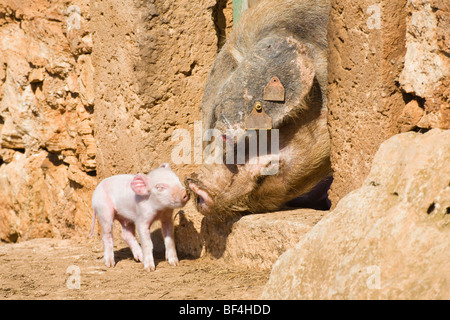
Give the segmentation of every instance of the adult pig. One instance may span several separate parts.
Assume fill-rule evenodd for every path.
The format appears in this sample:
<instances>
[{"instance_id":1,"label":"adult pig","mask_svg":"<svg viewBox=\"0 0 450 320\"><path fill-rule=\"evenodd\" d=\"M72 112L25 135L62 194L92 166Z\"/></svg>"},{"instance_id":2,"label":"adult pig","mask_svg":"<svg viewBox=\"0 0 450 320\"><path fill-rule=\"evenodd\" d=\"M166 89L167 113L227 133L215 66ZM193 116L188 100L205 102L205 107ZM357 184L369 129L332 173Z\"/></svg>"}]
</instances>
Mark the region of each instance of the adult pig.
<instances>
[{"instance_id":1,"label":"adult pig","mask_svg":"<svg viewBox=\"0 0 450 320\"><path fill-rule=\"evenodd\" d=\"M115 218L122 224L122 236L131 249L135 260L143 261L145 270L150 271L155 269L153 254L153 246L150 236L150 226L156 220L160 220L166 249L166 257L171 265L177 265L178 261L173 234L173 223L172 219L173 209L183 207L189 199L187 192L177 176L171 169L169 164L163 163L160 167L145 175L140 174L136 175L127 174L112 176L101 181L93 193L92 206L94 211L90 236L92 236L95 222L95 216L97 215L102 231L102 239L104 247L104 258L106 266L111 267L115 264L114 258L112 229ZM135 237L135 231L137 227L142 249Z\"/></svg>"},{"instance_id":2,"label":"adult pig","mask_svg":"<svg viewBox=\"0 0 450 320\"><path fill-rule=\"evenodd\" d=\"M277 148L273 145L275 130L268 131L268 153L254 159L248 154L244 163L226 161L203 165L201 169L185 180L186 184L195 195L197 208L204 215L226 215L238 212L255 213L279 209L286 202L307 193L331 174L329 155L330 142L327 126L326 86L327 82L327 47L326 32L329 8L329 0L262 0L253 8L248 9L233 30L212 66L205 88L202 105L202 119L203 129L217 129L222 135L222 139L215 139L213 144L223 149L223 159L227 158L226 144L236 150L239 143L246 139L246 121L254 109L262 110L271 118L272 128L277 130ZM276 76L284 89L282 98L265 98L264 89ZM255 130L256 134L261 135L262 130Z\"/></svg>"}]
</instances>

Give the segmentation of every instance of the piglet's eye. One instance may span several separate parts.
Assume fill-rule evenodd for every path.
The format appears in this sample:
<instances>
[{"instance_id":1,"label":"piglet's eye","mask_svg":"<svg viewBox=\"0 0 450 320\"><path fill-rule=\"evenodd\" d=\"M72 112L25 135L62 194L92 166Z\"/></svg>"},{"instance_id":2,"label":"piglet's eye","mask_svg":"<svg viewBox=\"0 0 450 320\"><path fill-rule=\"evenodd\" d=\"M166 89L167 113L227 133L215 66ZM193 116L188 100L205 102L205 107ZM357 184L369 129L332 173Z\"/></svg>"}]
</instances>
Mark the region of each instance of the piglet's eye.
<instances>
[{"instance_id":1,"label":"piglet's eye","mask_svg":"<svg viewBox=\"0 0 450 320\"><path fill-rule=\"evenodd\" d=\"M168 185L160 183L161 184L158 184L155 186L158 191L162 191L168 188Z\"/></svg>"}]
</instances>

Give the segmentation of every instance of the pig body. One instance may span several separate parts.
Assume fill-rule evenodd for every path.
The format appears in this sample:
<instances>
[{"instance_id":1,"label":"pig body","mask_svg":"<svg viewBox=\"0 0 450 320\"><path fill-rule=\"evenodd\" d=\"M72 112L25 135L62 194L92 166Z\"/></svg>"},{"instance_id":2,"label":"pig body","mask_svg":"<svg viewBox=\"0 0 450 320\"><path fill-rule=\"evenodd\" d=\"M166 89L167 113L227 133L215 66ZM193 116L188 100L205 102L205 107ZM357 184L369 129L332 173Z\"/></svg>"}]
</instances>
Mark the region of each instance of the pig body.
<instances>
[{"instance_id":1,"label":"pig body","mask_svg":"<svg viewBox=\"0 0 450 320\"><path fill-rule=\"evenodd\" d=\"M205 88L202 104L202 115L203 129L215 129L221 132L224 143L232 146L221 147L225 150L237 149L238 144L246 139L246 121L257 104L272 119L272 128L278 130L279 139L276 152L246 159L245 163L221 163L213 159L205 162L201 169L186 179L186 184L195 196L198 210L206 215L228 215L236 213L255 213L276 210L294 198L306 194L322 181L331 175L330 153L330 141L327 124L327 101L326 97L327 75L327 26L330 0L262 0L245 12L231 33L212 66ZM265 98L265 86L276 76L285 90L281 99L274 100ZM277 170L270 170L276 160ZM214 143L222 144L221 139L215 139ZM272 150L270 144L266 150Z\"/></svg>"},{"instance_id":2,"label":"pig body","mask_svg":"<svg viewBox=\"0 0 450 320\"><path fill-rule=\"evenodd\" d=\"M114 220L117 219L122 224L122 236L131 249L135 260L143 262L145 270L150 271L155 269L153 254L153 246L150 236L150 227L155 220L160 220L166 249L166 258L171 265L177 265L178 261L173 234L173 224L172 219L173 209L183 207L189 198L177 175L171 170L169 165L164 163L158 168L145 175L132 175L128 174L112 176L101 181L93 193L92 206L94 211L91 232L92 236L95 222L95 215L97 215L102 231L102 239L104 247L104 258L106 266L111 267L115 264L114 258L112 229ZM137 229L141 246L134 235Z\"/></svg>"}]
</instances>

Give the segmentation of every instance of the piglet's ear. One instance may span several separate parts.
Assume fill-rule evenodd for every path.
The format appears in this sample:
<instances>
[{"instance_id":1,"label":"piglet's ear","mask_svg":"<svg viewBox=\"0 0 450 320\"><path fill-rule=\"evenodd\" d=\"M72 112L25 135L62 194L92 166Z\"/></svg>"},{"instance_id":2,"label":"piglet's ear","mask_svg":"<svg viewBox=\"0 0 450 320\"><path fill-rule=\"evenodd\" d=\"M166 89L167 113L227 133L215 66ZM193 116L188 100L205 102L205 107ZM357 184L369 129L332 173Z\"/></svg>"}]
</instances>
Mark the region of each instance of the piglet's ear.
<instances>
[{"instance_id":1,"label":"piglet's ear","mask_svg":"<svg viewBox=\"0 0 450 320\"><path fill-rule=\"evenodd\" d=\"M163 163L158 167L160 168L164 168L171 169L170 164L168 163Z\"/></svg>"},{"instance_id":2,"label":"piglet's ear","mask_svg":"<svg viewBox=\"0 0 450 320\"><path fill-rule=\"evenodd\" d=\"M147 177L143 175L137 174L139 175L136 175L131 183L131 187L134 192L139 195L144 196L150 195L149 187L149 183Z\"/></svg>"}]
</instances>

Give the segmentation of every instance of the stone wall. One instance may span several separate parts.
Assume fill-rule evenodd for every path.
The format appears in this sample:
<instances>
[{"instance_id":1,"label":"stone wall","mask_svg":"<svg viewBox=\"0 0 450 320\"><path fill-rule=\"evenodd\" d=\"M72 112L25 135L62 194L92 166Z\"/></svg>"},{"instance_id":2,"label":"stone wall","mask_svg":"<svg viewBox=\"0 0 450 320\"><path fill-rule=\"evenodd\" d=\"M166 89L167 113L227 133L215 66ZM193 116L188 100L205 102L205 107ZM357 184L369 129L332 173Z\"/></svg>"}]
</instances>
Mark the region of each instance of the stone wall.
<instances>
[{"instance_id":1,"label":"stone wall","mask_svg":"<svg viewBox=\"0 0 450 320\"><path fill-rule=\"evenodd\" d=\"M113 0L95 2L91 8L92 20L92 28L96 30L94 38L95 48L93 55L93 62L96 70L95 85L97 99L95 117L95 128L98 150L98 177L102 178L119 173L147 172L162 162L171 162L171 148L176 143L171 141L172 132L177 128L186 129L193 133L194 121L201 121L201 99L207 74L219 48L226 23L222 9L217 8L224 2L206 1L165 1ZM174 170L183 175L195 170L193 165L174 166Z\"/></svg>"},{"instance_id":2,"label":"stone wall","mask_svg":"<svg viewBox=\"0 0 450 320\"><path fill-rule=\"evenodd\" d=\"M449 58L450 48L448 36L450 16L448 4L441 1L408 1L404 0L375 2L367 0L355 2L349 1L333 1L328 29L329 46L329 127L332 141L331 160L334 173L334 181L329 194L334 207L345 194L361 186L368 173L375 153L382 142L393 135L410 130L418 131L434 128L450 129L449 82L450 69Z\"/></svg>"},{"instance_id":3,"label":"stone wall","mask_svg":"<svg viewBox=\"0 0 450 320\"><path fill-rule=\"evenodd\" d=\"M93 83L94 70L91 59L93 47L92 33L88 27L89 18L87 1L78 1L76 8L63 1L7 1L0 3L0 240L13 241L37 237L64 237L72 234L76 226L87 228L90 212L90 194L96 183L96 145L93 133L94 88Z\"/></svg>"}]
</instances>

